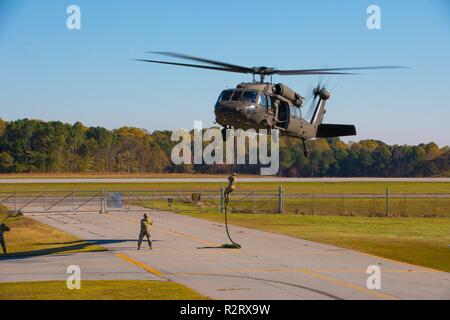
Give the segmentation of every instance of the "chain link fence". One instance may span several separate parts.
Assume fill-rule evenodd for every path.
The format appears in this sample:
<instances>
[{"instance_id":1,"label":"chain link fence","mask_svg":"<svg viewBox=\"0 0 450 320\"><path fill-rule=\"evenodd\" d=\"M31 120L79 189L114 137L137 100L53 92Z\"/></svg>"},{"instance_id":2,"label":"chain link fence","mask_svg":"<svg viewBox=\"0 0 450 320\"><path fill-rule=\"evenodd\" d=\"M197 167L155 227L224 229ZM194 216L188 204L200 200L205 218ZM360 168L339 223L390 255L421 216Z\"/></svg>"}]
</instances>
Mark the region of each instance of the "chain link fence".
<instances>
[{"instance_id":1,"label":"chain link fence","mask_svg":"<svg viewBox=\"0 0 450 320\"><path fill-rule=\"evenodd\" d=\"M383 194L302 194L284 193L281 186L274 190L242 191L236 191L231 194L229 208L232 213L260 214L267 213L313 215L329 215L383 217L450 217L450 194L391 194L387 192ZM162 189L144 190L115 190L111 191L103 188L99 190L47 191L7 192L0 193L0 204L6 207L9 211L30 213L93 212L102 213L118 211L118 212L141 211L150 209L180 212L224 212L224 205L223 189L194 190L186 189L166 190Z\"/></svg>"},{"instance_id":2,"label":"chain link fence","mask_svg":"<svg viewBox=\"0 0 450 320\"><path fill-rule=\"evenodd\" d=\"M450 194L431 194L427 195L405 194L363 194L359 195L349 194L334 195L312 194L292 194L286 195L284 205L286 213L291 214L314 215L330 215L353 216L384 217L450 217Z\"/></svg>"}]
</instances>

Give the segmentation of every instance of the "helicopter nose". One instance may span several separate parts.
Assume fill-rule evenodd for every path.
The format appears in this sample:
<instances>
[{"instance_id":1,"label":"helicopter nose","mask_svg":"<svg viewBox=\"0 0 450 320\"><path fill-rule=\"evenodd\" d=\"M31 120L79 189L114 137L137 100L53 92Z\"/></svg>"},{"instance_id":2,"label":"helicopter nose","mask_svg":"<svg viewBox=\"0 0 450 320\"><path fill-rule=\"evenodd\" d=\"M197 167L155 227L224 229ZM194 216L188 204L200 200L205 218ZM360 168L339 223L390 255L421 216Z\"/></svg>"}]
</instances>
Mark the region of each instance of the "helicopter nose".
<instances>
[{"instance_id":1,"label":"helicopter nose","mask_svg":"<svg viewBox=\"0 0 450 320\"><path fill-rule=\"evenodd\" d=\"M226 102L224 103L218 103L215 108L215 113L217 122L222 125L225 126L232 124L240 124L238 123L246 124L250 121L251 116L255 111L255 106L244 105L240 104L235 104Z\"/></svg>"}]
</instances>

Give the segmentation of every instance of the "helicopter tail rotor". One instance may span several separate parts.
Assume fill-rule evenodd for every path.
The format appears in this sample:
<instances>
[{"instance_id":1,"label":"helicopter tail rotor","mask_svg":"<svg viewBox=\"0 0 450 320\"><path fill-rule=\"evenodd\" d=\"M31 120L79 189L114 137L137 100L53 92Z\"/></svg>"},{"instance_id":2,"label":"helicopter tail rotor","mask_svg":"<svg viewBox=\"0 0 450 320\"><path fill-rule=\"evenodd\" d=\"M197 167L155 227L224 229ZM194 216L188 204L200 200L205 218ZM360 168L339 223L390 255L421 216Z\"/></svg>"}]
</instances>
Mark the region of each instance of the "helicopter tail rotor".
<instances>
[{"instance_id":1,"label":"helicopter tail rotor","mask_svg":"<svg viewBox=\"0 0 450 320\"><path fill-rule=\"evenodd\" d=\"M319 94L322 89L325 89L325 82L323 77L320 77L319 81L318 81L317 85L310 87L307 92L308 92L307 100L309 101L307 109L306 117L307 119L312 120L313 114L318 102Z\"/></svg>"}]
</instances>

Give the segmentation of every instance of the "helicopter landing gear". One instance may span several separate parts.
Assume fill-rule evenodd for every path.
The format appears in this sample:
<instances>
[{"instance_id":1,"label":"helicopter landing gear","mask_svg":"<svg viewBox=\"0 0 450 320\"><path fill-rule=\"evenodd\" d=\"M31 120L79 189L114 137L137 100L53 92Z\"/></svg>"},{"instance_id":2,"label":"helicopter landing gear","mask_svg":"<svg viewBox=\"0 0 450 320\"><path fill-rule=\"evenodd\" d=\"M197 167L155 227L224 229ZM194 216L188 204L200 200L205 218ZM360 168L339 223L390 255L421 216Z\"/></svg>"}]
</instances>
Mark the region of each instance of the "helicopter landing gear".
<instances>
[{"instance_id":1,"label":"helicopter landing gear","mask_svg":"<svg viewBox=\"0 0 450 320\"><path fill-rule=\"evenodd\" d=\"M223 127L221 131L223 140L223 142L226 142L227 140L227 129L231 129L231 126L227 126Z\"/></svg>"},{"instance_id":2,"label":"helicopter landing gear","mask_svg":"<svg viewBox=\"0 0 450 320\"><path fill-rule=\"evenodd\" d=\"M308 158L309 154L309 152L308 148L306 144L306 142L307 141L303 140L302 139L303 145L304 154L305 158Z\"/></svg>"}]
</instances>

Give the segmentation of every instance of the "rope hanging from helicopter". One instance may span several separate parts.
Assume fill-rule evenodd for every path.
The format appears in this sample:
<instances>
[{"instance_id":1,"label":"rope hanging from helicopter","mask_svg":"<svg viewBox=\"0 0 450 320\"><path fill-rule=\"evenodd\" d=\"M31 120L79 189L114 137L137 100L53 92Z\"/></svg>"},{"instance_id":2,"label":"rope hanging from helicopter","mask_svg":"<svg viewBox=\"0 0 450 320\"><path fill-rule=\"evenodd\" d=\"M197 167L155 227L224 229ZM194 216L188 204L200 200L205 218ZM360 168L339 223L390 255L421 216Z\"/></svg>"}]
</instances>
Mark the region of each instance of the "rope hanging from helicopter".
<instances>
[{"instance_id":1,"label":"rope hanging from helicopter","mask_svg":"<svg viewBox=\"0 0 450 320\"><path fill-rule=\"evenodd\" d=\"M230 175L228 179L229 180L229 184L227 188L226 188L222 197L224 197L225 208L224 213L224 217L226 232L227 236L231 243L229 244L224 244L221 246L222 248L233 249L240 249L241 245L235 242L231 237L229 232L228 223L228 216L229 198L229 194L234 191L234 184L236 179L236 175L234 172L234 160L230 166ZM233 150L236 150L236 144L235 137L233 137Z\"/></svg>"},{"instance_id":2,"label":"rope hanging from helicopter","mask_svg":"<svg viewBox=\"0 0 450 320\"><path fill-rule=\"evenodd\" d=\"M227 220L228 212L229 198L227 198L227 199L225 202L225 207L224 218L226 231L229 241L230 239L231 244L223 244L221 247L223 248L238 249L242 248L240 247L242 246L234 241L233 240L230 235L228 225L228 218ZM233 174L233 166L235 165L231 165L231 169L230 178Z\"/></svg>"}]
</instances>

